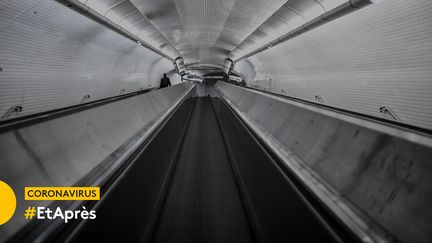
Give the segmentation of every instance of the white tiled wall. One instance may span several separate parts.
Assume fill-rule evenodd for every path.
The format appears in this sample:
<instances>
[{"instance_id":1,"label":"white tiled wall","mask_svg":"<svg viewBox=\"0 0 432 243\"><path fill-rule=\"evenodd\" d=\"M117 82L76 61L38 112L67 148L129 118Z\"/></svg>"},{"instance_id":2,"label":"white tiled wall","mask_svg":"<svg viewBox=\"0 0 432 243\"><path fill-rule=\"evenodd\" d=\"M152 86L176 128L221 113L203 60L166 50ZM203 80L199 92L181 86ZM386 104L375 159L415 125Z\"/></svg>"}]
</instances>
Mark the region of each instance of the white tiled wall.
<instances>
[{"instance_id":1,"label":"white tiled wall","mask_svg":"<svg viewBox=\"0 0 432 243\"><path fill-rule=\"evenodd\" d=\"M90 101L118 95L120 92L127 93L159 85L161 74L174 68L171 62L144 48L137 45L132 41L54 1L38 0L0 0L0 69L0 118L12 105L19 105L23 106L23 111L10 117L21 116L64 107L79 104L85 95L90 95Z\"/></svg>"},{"instance_id":2,"label":"white tiled wall","mask_svg":"<svg viewBox=\"0 0 432 243\"><path fill-rule=\"evenodd\" d=\"M432 2L427 0L385 0L366 7L269 49L241 62L248 62L264 68L255 68L256 76L265 76L271 78L271 91L319 103L323 102L327 105L384 118L393 119L390 115L380 113L379 108L386 105L395 113L402 123L432 129ZM239 61L235 70L242 73L242 66ZM255 80L248 80L248 84L256 84ZM321 97L321 101L315 99L317 95ZM247 73L248 78L255 76Z\"/></svg>"}]
</instances>

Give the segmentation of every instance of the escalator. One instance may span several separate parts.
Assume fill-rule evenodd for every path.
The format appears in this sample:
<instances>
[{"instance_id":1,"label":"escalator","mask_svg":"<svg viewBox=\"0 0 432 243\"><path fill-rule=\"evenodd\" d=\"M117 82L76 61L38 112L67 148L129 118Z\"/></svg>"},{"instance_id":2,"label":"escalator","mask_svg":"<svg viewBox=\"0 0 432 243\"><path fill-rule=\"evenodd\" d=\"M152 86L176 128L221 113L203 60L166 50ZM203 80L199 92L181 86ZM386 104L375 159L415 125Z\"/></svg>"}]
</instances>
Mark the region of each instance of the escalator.
<instances>
[{"instance_id":1,"label":"escalator","mask_svg":"<svg viewBox=\"0 0 432 243\"><path fill-rule=\"evenodd\" d=\"M254 242L244 208L232 171L229 160L210 99L211 98L197 98L195 106L177 164L160 217L157 224L152 242Z\"/></svg>"},{"instance_id":2,"label":"escalator","mask_svg":"<svg viewBox=\"0 0 432 243\"><path fill-rule=\"evenodd\" d=\"M222 99L211 97L193 97L184 101L149 140L111 180L101 187L102 200L95 202L87 202L86 207L97 210L97 219L82 221L76 220L53 233L45 240L53 242L85 242L95 239L101 242L273 242L358 242L354 235L345 227L305 189L289 173L271 154L242 122Z\"/></svg>"}]
</instances>

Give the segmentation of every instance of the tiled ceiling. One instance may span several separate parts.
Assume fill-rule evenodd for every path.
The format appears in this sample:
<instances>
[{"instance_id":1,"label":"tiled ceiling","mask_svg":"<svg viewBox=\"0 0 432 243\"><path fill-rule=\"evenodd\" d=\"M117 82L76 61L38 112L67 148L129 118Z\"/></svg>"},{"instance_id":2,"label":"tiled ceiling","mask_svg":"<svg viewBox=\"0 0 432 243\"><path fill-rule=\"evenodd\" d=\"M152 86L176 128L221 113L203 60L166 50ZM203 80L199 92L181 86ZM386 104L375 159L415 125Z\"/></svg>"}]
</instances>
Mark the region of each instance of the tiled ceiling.
<instances>
[{"instance_id":1,"label":"tiled ceiling","mask_svg":"<svg viewBox=\"0 0 432 243\"><path fill-rule=\"evenodd\" d=\"M79 0L79 2L91 11L104 18L111 21L115 25L134 36L136 36L141 42L145 43L169 57L173 59L180 54L177 51L149 21L129 0Z\"/></svg>"},{"instance_id":2,"label":"tiled ceiling","mask_svg":"<svg viewBox=\"0 0 432 243\"><path fill-rule=\"evenodd\" d=\"M253 51L272 41L320 16L329 11L349 2L348 0L203 0L78 0L87 6L127 30L138 36L144 41L173 58L177 55L183 56L186 65L198 63L223 65L223 59L229 56L236 59Z\"/></svg>"},{"instance_id":3,"label":"tiled ceiling","mask_svg":"<svg viewBox=\"0 0 432 243\"><path fill-rule=\"evenodd\" d=\"M131 0L131 2L162 34L180 53L184 58L186 63L194 63L198 62L209 63L223 63L224 57L253 32L259 26L265 21L287 1L285 0L275 0L271 1L267 0L222 0L218 1L212 0L160 0L156 1L146 0Z\"/></svg>"}]
</instances>

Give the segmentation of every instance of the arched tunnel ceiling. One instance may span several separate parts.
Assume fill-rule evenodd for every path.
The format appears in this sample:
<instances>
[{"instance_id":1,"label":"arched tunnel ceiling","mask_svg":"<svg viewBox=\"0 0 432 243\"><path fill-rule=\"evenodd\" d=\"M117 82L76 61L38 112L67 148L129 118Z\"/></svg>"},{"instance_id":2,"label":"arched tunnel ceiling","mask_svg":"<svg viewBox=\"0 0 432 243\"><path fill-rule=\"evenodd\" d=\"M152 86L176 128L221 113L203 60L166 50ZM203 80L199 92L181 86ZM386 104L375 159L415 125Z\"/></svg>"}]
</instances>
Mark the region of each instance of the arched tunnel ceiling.
<instances>
[{"instance_id":1,"label":"arched tunnel ceiling","mask_svg":"<svg viewBox=\"0 0 432 243\"><path fill-rule=\"evenodd\" d=\"M162 0L158 1L138 0L131 0L138 10L146 16L149 20L181 54L184 58L186 63L196 62L209 63L223 62L223 58L254 31L261 24L284 4L286 0L276 0L272 1L264 0L251 1L247 0L226 0L222 1L206 0Z\"/></svg>"},{"instance_id":2,"label":"arched tunnel ceiling","mask_svg":"<svg viewBox=\"0 0 432 243\"><path fill-rule=\"evenodd\" d=\"M183 56L186 65L191 63L214 64L222 65L225 57L239 58L261 47L269 41L276 39L290 31L344 4L351 3L353 1L341 0L258 0L223 0L219 1L209 0L160 0L156 1L148 0L78 0L82 4L138 36L144 41L173 59L178 55Z\"/></svg>"}]
</instances>

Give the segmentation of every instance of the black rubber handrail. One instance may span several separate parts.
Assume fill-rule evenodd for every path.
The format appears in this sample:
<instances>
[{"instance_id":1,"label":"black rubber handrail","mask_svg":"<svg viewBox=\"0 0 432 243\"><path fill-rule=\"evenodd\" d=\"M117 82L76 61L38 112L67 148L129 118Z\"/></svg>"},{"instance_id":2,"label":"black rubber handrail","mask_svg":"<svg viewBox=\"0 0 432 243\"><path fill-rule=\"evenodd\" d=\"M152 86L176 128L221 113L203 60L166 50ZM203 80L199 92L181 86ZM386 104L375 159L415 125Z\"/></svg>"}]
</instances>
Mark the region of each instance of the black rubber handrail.
<instances>
[{"instance_id":1,"label":"black rubber handrail","mask_svg":"<svg viewBox=\"0 0 432 243\"><path fill-rule=\"evenodd\" d=\"M42 221L32 220L10 238L6 241L9 243L22 242L33 242L37 237L37 242L70 242L80 230L86 222L78 220L65 224L61 221ZM87 210L91 210L104 202L105 199L109 193L118 183L121 178L136 160L139 156L140 152L144 151L146 148L160 132L168 121L191 95L191 92L196 88L192 88L177 105L161 122L123 163L100 185L101 191L105 192L99 201L85 201L81 203L76 203L72 201L55 201L48 207L54 207L59 206L63 208L78 208L82 206L86 206ZM100 170L105 168L110 161L106 160L98 165L83 178L74 185L75 186L92 185L97 176L100 174ZM119 97L114 100L110 98L106 101L102 103L97 103L90 107L84 107L78 110L87 109L97 106L136 95L137 92L133 92L136 94L129 94ZM77 110L75 109L71 111L68 110L64 112L77 112ZM150 90L140 91L139 94L147 92ZM133 136L130 140L135 140ZM41 118L44 120L50 118Z\"/></svg>"},{"instance_id":2,"label":"black rubber handrail","mask_svg":"<svg viewBox=\"0 0 432 243\"><path fill-rule=\"evenodd\" d=\"M283 172L290 184L294 186L298 192L300 197L306 201L309 208L314 212L318 220L329 230L330 236L331 234L336 242L346 242L359 243L363 241L354 234L333 212L319 200L316 195L307 188L302 181L287 168L284 164L272 151L258 135L233 109L222 97L219 97L222 101L234 115L242 126L267 155L272 162ZM220 96L219 91L218 94Z\"/></svg>"}]
</instances>

